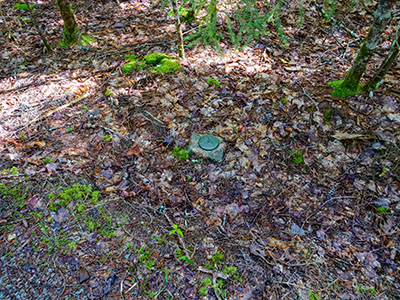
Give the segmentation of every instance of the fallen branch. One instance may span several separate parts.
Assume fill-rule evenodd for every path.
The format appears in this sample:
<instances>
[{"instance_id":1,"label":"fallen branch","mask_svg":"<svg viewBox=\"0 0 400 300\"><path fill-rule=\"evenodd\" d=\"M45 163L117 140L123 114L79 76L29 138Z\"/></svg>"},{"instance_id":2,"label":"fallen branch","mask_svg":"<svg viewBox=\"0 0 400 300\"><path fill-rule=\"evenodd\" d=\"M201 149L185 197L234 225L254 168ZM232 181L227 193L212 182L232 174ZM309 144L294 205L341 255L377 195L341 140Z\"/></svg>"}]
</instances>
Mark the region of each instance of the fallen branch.
<instances>
[{"instance_id":1,"label":"fallen branch","mask_svg":"<svg viewBox=\"0 0 400 300\"><path fill-rule=\"evenodd\" d=\"M84 99L88 97L88 94L85 94L67 103L56 108L45 114L25 123L21 128L17 129L14 133L18 132L30 125L37 122L42 120L63 109L75 104Z\"/></svg>"}]
</instances>

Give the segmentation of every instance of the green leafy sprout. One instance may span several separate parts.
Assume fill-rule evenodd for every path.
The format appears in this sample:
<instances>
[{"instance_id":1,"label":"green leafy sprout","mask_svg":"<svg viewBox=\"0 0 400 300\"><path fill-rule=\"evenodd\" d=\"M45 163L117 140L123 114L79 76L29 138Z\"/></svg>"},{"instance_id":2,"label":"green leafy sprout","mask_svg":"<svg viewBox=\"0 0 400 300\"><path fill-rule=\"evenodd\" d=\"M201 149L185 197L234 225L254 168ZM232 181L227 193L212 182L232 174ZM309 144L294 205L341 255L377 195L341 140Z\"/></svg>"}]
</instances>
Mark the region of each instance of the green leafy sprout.
<instances>
[{"instance_id":1,"label":"green leafy sprout","mask_svg":"<svg viewBox=\"0 0 400 300\"><path fill-rule=\"evenodd\" d=\"M217 88L221 87L220 86L220 85L219 81L215 78L208 78L210 79L206 79L208 80L206 81L208 85L213 85Z\"/></svg>"},{"instance_id":2,"label":"green leafy sprout","mask_svg":"<svg viewBox=\"0 0 400 300\"><path fill-rule=\"evenodd\" d=\"M224 257L224 256L219 250L212 256L211 260L212 260L214 264L219 264L222 260Z\"/></svg>"},{"instance_id":3,"label":"green leafy sprout","mask_svg":"<svg viewBox=\"0 0 400 300\"><path fill-rule=\"evenodd\" d=\"M20 10L24 11L28 11L28 7L27 4L21 3L17 3L19 2L15 3L14 8ZM34 9L35 7L35 5L33 4L28 5L30 6L30 9Z\"/></svg>"},{"instance_id":4,"label":"green leafy sprout","mask_svg":"<svg viewBox=\"0 0 400 300\"><path fill-rule=\"evenodd\" d=\"M173 229L169 232L169 235L172 235L176 233L183 237L183 234L181 230L176 224L174 224L172 225Z\"/></svg>"},{"instance_id":5,"label":"green leafy sprout","mask_svg":"<svg viewBox=\"0 0 400 300\"><path fill-rule=\"evenodd\" d=\"M176 146L172 151L172 155L179 160L185 160L189 158L189 151L180 147Z\"/></svg>"},{"instance_id":6,"label":"green leafy sprout","mask_svg":"<svg viewBox=\"0 0 400 300\"><path fill-rule=\"evenodd\" d=\"M328 110L327 108L324 112L324 116L325 120L329 123L331 123L332 117L332 110L330 107Z\"/></svg>"},{"instance_id":7,"label":"green leafy sprout","mask_svg":"<svg viewBox=\"0 0 400 300\"><path fill-rule=\"evenodd\" d=\"M300 165L304 164L304 160L303 153L302 151L294 150L292 150L291 153L292 158L294 163L298 165Z\"/></svg>"}]
</instances>

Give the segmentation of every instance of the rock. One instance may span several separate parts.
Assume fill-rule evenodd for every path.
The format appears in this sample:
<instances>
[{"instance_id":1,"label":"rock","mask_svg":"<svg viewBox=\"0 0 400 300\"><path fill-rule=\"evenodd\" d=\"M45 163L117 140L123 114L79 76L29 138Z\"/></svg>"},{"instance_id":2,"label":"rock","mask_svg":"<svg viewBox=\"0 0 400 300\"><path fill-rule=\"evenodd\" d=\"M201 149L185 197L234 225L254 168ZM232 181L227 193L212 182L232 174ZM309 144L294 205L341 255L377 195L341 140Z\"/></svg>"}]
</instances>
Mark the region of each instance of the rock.
<instances>
[{"instance_id":1,"label":"rock","mask_svg":"<svg viewBox=\"0 0 400 300\"><path fill-rule=\"evenodd\" d=\"M339 141L338 140L334 140L329 142L326 151L330 153L341 153L345 152L345 148L343 144Z\"/></svg>"},{"instance_id":2,"label":"rock","mask_svg":"<svg viewBox=\"0 0 400 300\"><path fill-rule=\"evenodd\" d=\"M66 221L69 217L69 212L66 208L62 207L56 212L51 212L50 215L54 220L54 221L58 223L62 223Z\"/></svg>"},{"instance_id":3,"label":"rock","mask_svg":"<svg viewBox=\"0 0 400 300\"><path fill-rule=\"evenodd\" d=\"M188 146L189 155L196 156L200 156L217 162L221 162L223 159L225 148L225 144L222 138L214 136L198 134L199 133L193 133L191 137L189 147ZM218 143L219 143L215 149L210 150L206 150L202 149L199 145L199 140L203 137L209 137L213 139L217 139Z\"/></svg>"},{"instance_id":4,"label":"rock","mask_svg":"<svg viewBox=\"0 0 400 300\"><path fill-rule=\"evenodd\" d=\"M84 282L90 278L89 272L83 267L79 267L79 271L78 273L79 277L78 281L80 284Z\"/></svg>"}]
</instances>

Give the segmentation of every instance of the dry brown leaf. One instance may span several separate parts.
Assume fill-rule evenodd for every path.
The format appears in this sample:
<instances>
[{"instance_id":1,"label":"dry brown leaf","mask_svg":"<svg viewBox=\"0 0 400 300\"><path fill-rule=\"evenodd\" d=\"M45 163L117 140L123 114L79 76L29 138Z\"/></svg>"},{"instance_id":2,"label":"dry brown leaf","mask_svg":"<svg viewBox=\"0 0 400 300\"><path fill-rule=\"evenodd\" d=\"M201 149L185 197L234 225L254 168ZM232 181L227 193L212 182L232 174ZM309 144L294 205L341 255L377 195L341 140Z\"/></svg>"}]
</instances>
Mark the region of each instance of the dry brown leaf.
<instances>
[{"instance_id":1,"label":"dry brown leaf","mask_svg":"<svg viewBox=\"0 0 400 300\"><path fill-rule=\"evenodd\" d=\"M46 146L46 143L43 141L34 141L25 145L25 148L30 148L37 147L42 148Z\"/></svg>"}]
</instances>

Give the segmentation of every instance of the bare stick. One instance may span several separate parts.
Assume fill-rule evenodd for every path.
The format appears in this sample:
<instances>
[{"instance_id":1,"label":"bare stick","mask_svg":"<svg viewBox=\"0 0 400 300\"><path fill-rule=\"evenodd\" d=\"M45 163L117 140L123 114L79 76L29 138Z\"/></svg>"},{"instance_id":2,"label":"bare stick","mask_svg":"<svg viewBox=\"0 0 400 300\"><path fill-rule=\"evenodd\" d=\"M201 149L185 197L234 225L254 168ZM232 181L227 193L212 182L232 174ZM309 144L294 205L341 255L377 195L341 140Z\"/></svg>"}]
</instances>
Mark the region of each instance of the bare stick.
<instances>
[{"instance_id":1,"label":"bare stick","mask_svg":"<svg viewBox=\"0 0 400 300\"><path fill-rule=\"evenodd\" d=\"M34 25L36 29L44 44L44 45L48 52L52 52L53 51L52 48L48 42L41 29L37 21L37 20L36 16L31 7L28 0L24 0L24 1L27 6L27 8L32 19Z\"/></svg>"}]
</instances>

